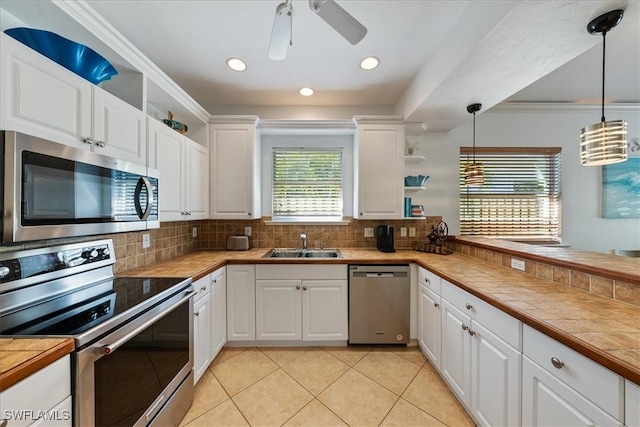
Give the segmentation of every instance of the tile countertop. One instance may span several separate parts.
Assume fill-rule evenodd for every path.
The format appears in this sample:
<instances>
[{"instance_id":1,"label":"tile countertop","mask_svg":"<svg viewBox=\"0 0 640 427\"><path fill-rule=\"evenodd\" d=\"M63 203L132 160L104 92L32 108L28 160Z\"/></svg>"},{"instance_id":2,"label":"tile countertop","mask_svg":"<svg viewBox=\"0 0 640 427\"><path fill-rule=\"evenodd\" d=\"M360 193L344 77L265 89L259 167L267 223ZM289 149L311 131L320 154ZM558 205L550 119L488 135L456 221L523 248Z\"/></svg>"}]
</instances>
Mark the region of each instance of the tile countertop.
<instances>
[{"instance_id":1,"label":"tile countertop","mask_svg":"<svg viewBox=\"0 0 640 427\"><path fill-rule=\"evenodd\" d=\"M70 353L74 350L74 341L69 338L0 338L0 391L5 390L26 377Z\"/></svg>"},{"instance_id":2,"label":"tile countertop","mask_svg":"<svg viewBox=\"0 0 640 427\"><path fill-rule=\"evenodd\" d=\"M374 249L347 249L341 249L344 259L269 259L261 258L269 249L254 249L242 252L216 251L197 251L163 262L123 272L119 276L191 277L195 280L227 264L275 264L322 263L326 264L363 263L416 263L529 325L537 329L637 384L640 384L640 308L546 280L521 272L457 253L445 256L418 252L410 250L400 250L394 253L382 253Z\"/></svg>"}]
</instances>

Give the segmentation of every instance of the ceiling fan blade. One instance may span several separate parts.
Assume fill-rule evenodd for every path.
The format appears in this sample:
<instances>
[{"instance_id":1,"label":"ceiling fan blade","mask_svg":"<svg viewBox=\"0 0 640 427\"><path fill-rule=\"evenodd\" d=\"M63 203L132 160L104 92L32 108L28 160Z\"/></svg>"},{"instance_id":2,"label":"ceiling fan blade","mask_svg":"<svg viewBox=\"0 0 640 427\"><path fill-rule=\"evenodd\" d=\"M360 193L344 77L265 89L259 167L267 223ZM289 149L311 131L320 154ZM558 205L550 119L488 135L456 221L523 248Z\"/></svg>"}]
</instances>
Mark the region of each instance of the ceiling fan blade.
<instances>
[{"instance_id":1,"label":"ceiling fan blade","mask_svg":"<svg viewBox=\"0 0 640 427\"><path fill-rule=\"evenodd\" d=\"M276 10L270 44L268 57L272 60L282 60L286 57L287 49L291 41L291 30L292 8L287 2L279 4Z\"/></svg>"},{"instance_id":2,"label":"ceiling fan blade","mask_svg":"<svg viewBox=\"0 0 640 427\"><path fill-rule=\"evenodd\" d=\"M333 0L309 0L309 4L311 9L327 23L353 45L355 45L363 39L367 32L367 30L364 26L345 10Z\"/></svg>"}]
</instances>

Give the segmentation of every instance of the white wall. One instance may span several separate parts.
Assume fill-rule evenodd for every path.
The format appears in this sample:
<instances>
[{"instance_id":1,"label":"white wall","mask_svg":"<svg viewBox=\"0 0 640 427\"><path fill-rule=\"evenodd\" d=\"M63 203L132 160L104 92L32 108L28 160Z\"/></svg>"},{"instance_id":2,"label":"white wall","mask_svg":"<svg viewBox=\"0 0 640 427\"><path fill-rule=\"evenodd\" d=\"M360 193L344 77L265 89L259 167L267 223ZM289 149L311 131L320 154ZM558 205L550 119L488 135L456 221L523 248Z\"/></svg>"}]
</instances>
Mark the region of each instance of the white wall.
<instances>
[{"instance_id":1,"label":"white wall","mask_svg":"<svg viewBox=\"0 0 640 427\"><path fill-rule=\"evenodd\" d=\"M602 167L582 167L579 162L579 132L582 127L598 122L600 118L600 108L577 106L539 105L500 106L476 116L476 146L562 146L562 241L577 249L607 252L612 248L625 249L640 249L640 219L601 219L601 197ZM426 215L442 215L444 221L448 223L450 234L459 234L458 158L460 146L472 146L472 122L470 114L468 122L446 134L438 133L427 133L420 136L419 154L427 157L426 174L432 176L427 182L427 191L423 193ZM607 106L605 112L607 120L624 119L628 121L628 140L640 138L640 105L625 107Z\"/></svg>"}]
</instances>

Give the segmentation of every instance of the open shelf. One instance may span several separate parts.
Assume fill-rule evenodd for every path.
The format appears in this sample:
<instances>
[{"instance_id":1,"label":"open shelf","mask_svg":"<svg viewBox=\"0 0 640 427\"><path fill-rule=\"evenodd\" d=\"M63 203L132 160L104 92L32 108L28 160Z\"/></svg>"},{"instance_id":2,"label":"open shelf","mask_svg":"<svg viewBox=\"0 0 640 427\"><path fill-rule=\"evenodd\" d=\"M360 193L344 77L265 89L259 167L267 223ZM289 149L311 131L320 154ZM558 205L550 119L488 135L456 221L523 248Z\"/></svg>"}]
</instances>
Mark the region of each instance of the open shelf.
<instances>
[{"instance_id":1,"label":"open shelf","mask_svg":"<svg viewBox=\"0 0 640 427\"><path fill-rule=\"evenodd\" d=\"M407 163L418 163L422 162L426 160L426 157L422 156L404 156L406 164Z\"/></svg>"},{"instance_id":2,"label":"open shelf","mask_svg":"<svg viewBox=\"0 0 640 427\"><path fill-rule=\"evenodd\" d=\"M418 187L414 186L405 186L404 189L406 191L417 191L426 190L426 187L422 186Z\"/></svg>"}]
</instances>

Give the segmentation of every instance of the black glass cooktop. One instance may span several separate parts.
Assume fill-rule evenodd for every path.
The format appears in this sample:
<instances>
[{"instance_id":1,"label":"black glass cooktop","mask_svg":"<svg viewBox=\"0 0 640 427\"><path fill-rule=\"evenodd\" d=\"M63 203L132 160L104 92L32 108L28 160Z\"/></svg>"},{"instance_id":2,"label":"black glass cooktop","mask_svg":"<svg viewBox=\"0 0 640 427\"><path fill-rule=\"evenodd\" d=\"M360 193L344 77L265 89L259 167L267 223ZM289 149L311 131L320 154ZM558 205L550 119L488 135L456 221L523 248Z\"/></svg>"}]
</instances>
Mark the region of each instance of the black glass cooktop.
<instances>
[{"instance_id":1,"label":"black glass cooktop","mask_svg":"<svg viewBox=\"0 0 640 427\"><path fill-rule=\"evenodd\" d=\"M76 336L97 327L108 320L119 317L124 314L134 312L144 305L145 309L139 311L142 313L166 298L184 289L188 284L184 278L115 278L77 291L24 309L0 319L0 335L31 335Z\"/></svg>"}]
</instances>

